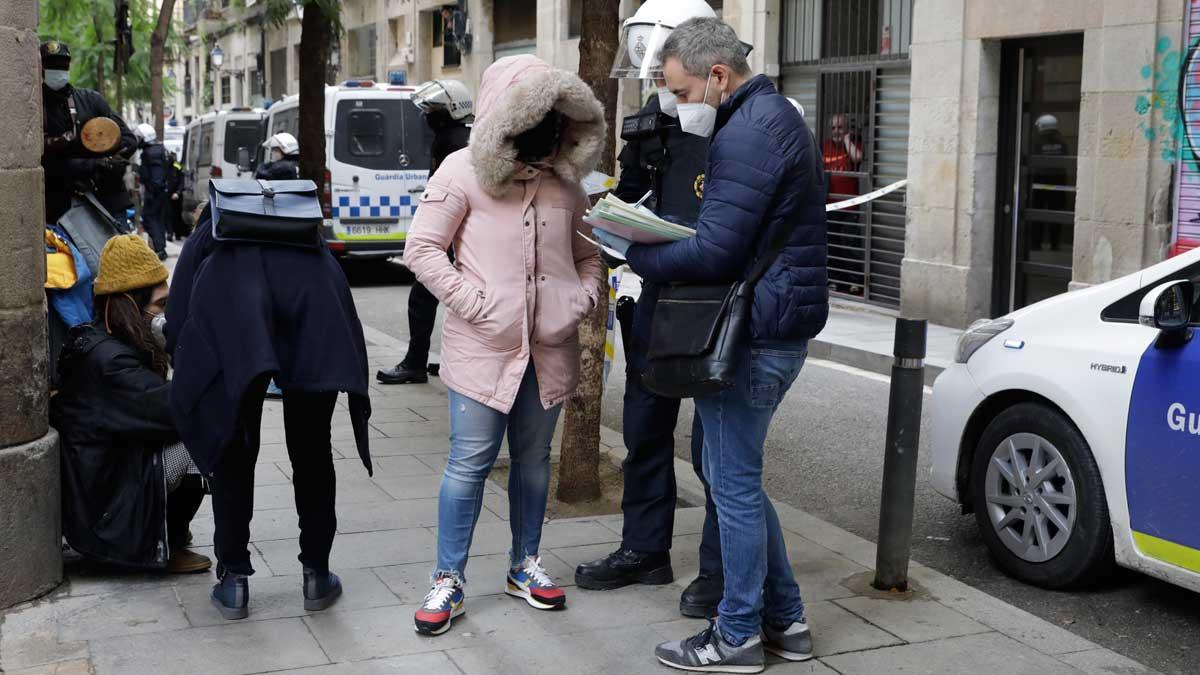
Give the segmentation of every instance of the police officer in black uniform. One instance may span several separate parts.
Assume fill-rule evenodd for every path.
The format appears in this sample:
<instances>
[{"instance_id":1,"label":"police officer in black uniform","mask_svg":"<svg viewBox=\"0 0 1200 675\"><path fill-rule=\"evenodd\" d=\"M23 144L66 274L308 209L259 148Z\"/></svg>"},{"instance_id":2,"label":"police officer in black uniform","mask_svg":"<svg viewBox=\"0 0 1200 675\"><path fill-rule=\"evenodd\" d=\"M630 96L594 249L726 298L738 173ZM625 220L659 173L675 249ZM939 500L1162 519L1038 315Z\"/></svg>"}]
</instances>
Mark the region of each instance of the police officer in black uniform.
<instances>
[{"instance_id":1,"label":"police officer in black uniform","mask_svg":"<svg viewBox=\"0 0 1200 675\"><path fill-rule=\"evenodd\" d=\"M40 49L43 78L44 148L42 162L45 175L46 222L54 223L71 208L73 193L92 191L111 216L124 223L126 210L132 203L124 185L124 175L129 159L136 150L138 143L134 134L97 91L72 87L69 82L70 54L68 45L51 39L43 43ZM96 117L111 118L120 128L120 145L110 156L95 155L84 148L80 140L80 131L87 122Z\"/></svg>"},{"instance_id":2,"label":"police officer in black uniform","mask_svg":"<svg viewBox=\"0 0 1200 675\"><path fill-rule=\"evenodd\" d=\"M629 326L627 309L617 306L626 340L627 375L623 415L624 440L628 453L623 465L624 487L622 506L624 521L621 547L610 556L578 566L575 576L577 586L590 590L608 590L636 583L663 584L673 581L670 555L677 490L674 468L674 437L681 401L652 394L642 383L658 286L645 281ZM614 195L632 204L653 192L644 203L665 219L689 226L697 220L701 203L709 139L681 131L674 106L675 99L659 80L659 95L651 98L638 115L624 119L621 138L627 142L619 158L622 173ZM717 515L705 481L706 513L700 550L700 574L681 595L680 611L686 616L701 618L714 617L724 589ZM702 463L703 436L698 415L693 417L692 460L694 470L704 483ZM655 10L648 2L642 9Z\"/></svg>"},{"instance_id":3,"label":"police officer in black uniform","mask_svg":"<svg viewBox=\"0 0 1200 675\"><path fill-rule=\"evenodd\" d=\"M451 154L468 146L470 131L468 124L473 112L473 102L464 84L454 80L442 80L426 83L414 94L413 101L422 111L426 123L434 135L431 147L430 177L434 174L442 162ZM427 383L429 374L437 374L436 367L428 363L432 334L435 326L438 301L421 283L414 282L408 298L408 312L410 339L408 350L403 360L393 368L377 371L377 380L382 384L398 384Z\"/></svg>"},{"instance_id":4,"label":"police officer in black uniform","mask_svg":"<svg viewBox=\"0 0 1200 675\"><path fill-rule=\"evenodd\" d=\"M143 190L142 225L150 238L153 249L161 261L168 258L166 248L167 207L169 198L168 173L169 160L166 148L158 141L153 125L142 124L137 127L142 140L138 174Z\"/></svg>"}]
</instances>

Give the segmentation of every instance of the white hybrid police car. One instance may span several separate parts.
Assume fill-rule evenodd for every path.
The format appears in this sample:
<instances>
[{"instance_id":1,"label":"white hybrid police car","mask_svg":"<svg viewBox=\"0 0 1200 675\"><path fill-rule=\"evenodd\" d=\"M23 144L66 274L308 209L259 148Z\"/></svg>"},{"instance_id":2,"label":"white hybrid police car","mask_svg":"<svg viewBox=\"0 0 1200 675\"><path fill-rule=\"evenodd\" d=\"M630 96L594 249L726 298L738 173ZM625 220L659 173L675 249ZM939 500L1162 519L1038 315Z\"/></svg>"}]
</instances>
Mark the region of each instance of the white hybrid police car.
<instances>
[{"instance_id":1,"label":"white hybrid police car","mask_svg":"<svg viewBox=\"0 0 1200 675\"><path fill-rule=\"evenodd\" d=\"M1106 284L1052 298L999 319L978 322L961 337L955 364L936 380L933 396L933 486L974 514L986 543L1002 570L1023 581L1047 588L1069 588L1098 580L1115 563L1200 592L1200 335L1192 336L1200 320L1200 249L1194 251Z\"/></svg>"}]
</instances>

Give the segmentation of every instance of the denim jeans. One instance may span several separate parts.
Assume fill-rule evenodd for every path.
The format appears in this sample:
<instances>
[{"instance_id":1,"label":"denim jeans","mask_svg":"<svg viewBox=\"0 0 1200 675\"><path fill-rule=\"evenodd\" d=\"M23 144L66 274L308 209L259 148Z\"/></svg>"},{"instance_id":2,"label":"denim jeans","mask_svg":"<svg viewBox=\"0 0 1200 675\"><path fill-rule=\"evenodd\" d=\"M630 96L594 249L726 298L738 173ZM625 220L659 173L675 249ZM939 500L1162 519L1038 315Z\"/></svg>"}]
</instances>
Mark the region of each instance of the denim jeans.
<instances>
[{"instance_id":1,"label":"denim jeans","mask_svg":"<svg viewBox=\"0 0 1200 675\"><path fill-rule=\"evenodd\" d=\"M726 640L738 646L759 633L763 620L779 623L798 621L804 617L804 606L793 575L778 517L763 488L763 448L773 415L802 368L807 355L806 341L780 349L748 348L740 360L735 386L713 395L694 400L704 428L704 466L717 512L725 583L723 598L719 606L719 625Z\"/></svg>"},{"instance_id":2,"label":"denim jeans","mask_svg":"<svg viewBox=\"0 0 1200 675\"><path fill-rule=\"evenodd\" d=\"M538 554L548 495L551 444L561 406L547 410L542 407L534 366L530 361L510 413L506 415L454 391L449 391L451 451L440 488L439 499L438 560L435 574L450 573L465 581L465 573L473 532L481 510L485 483L507 431L511 464L508 485L510 526L512 531L511 560L514 566L529 556Z\"/></svg>"}]
</instances>

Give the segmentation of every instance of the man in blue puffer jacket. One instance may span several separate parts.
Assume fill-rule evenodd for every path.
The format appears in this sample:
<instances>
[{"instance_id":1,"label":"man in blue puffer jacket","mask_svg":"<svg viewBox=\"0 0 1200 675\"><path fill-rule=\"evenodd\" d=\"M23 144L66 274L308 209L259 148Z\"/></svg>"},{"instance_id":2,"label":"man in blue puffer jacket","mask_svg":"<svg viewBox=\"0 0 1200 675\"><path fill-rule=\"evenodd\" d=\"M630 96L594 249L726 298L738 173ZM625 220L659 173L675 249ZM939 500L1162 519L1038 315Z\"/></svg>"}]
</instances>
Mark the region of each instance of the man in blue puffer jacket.
<instances>
[{"instance_id":1,"label":"man in blue puffer jacket","mask_svg":"<svg viewBox=\"0 0 1200 675\"><path fill-rule=\"evenodd\" d=\"M722 672L757 672L764 664L764 648L792 661L811 658L811 639L799 591L790 566L778 518L762 486L763 447L773 414L799 373L807 355L807 342L823 329L828 315L827 252L824 178L813 139L798 111L765 76L753 77L735 32L719 19L693 19L678 26L663 46L662 58L668 86L676 96L683 131L711 137L704 194L694 237L672 244L640 245L608 241L625 250L632 269L650 282L708 284L731 282L744 278L777 227L795 227L785 249L757 285L752 312L751 342L740 361L735 387L694 401L704 427L704 468L718 513L725 583L717 624L690 640L662 644L655 653L663 663L683 669Z\"/></svg>"}]
</instances>

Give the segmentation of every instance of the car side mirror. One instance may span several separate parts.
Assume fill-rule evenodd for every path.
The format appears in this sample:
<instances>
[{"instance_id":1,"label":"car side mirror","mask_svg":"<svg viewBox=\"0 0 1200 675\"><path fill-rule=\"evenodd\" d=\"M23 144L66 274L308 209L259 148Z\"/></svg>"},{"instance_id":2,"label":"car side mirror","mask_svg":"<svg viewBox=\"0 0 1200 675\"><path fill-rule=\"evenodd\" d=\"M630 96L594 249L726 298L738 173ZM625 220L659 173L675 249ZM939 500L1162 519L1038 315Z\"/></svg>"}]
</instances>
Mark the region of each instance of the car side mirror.
<instances>
[{"instance_id":1,"label":"car side mirror","mask_svg":"<svg viewBox=\"0 0 1200 675\"><path fill-rule=\"evenodd\" d=\"M239 147L237 155L237 167L239 172L248 172L252 170L252 163L250 153L250 149L245 147Z\"/></svg>"},{"instance_id":2,"label":"car side mirror","mask_svg":"<svg viewBox=\"0 0 1200 675\"><path fill-rule=\"evenodd\" d=\"M1195 290L1193 283L1187 280L1176 280L1158 286L1143 298L1139 313L1139 321L1141 325L1158 329L1161 333L1157 346L1161 348L1179 346L1188 340L1192 334L1189 325L1192 319L1192 313Z\"/></svg>"}]
</instances>

